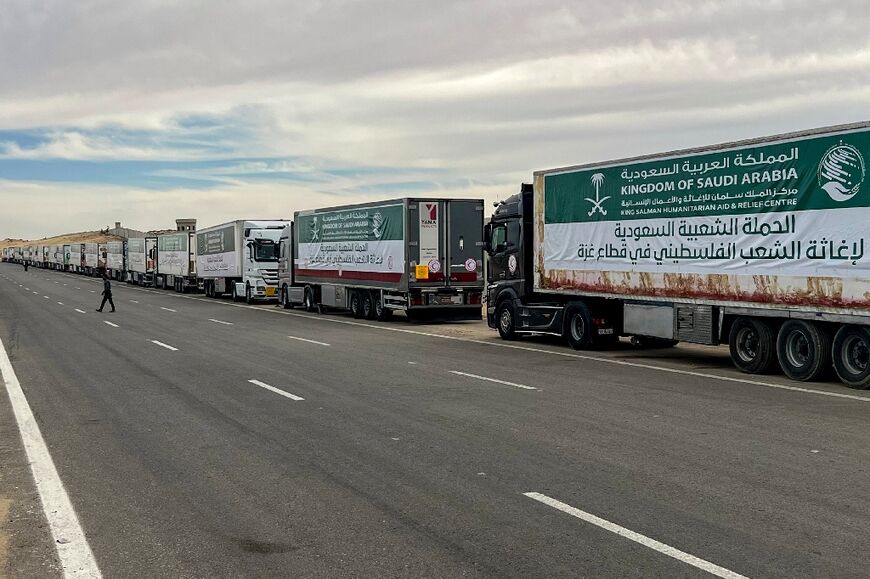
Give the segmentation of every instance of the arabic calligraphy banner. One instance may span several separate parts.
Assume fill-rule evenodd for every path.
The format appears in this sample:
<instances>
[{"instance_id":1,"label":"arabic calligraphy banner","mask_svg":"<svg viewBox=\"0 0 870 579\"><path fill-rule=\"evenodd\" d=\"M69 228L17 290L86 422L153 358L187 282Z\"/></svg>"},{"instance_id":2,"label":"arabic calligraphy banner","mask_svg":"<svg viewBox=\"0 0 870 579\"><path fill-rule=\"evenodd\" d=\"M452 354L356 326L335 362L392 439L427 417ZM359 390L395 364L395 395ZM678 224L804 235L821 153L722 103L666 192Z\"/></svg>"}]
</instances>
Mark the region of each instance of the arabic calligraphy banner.
<instances>
[{"instance_id":1,"label":"arabic calligraphy banner","mask_svg":"<svg viewBox=\"0 0 870 579\"><path fill-rule=\"evenodd\" d=\"M394 274L399 277L404 271L404 213L402 204L396 204L303 214L297 216L295 225L298 238L296 266L306 274L335 274L342 275L347 272Z\"/></svg>"},{"instance_id":2,"label":"arabic calligraphy banner","mask_svg":"<svg viewBox=\"0 0 870 579\"><path fill-rule=\"evenodd\" d=\"M866 184L866 159L870 151L870 130L865 129L689 155L543 175L543 265L545 270L760 274L807 276L853 277L870 263L864 257L865 247L870 251L870 184Z\"/></svg>"}]
</instances>

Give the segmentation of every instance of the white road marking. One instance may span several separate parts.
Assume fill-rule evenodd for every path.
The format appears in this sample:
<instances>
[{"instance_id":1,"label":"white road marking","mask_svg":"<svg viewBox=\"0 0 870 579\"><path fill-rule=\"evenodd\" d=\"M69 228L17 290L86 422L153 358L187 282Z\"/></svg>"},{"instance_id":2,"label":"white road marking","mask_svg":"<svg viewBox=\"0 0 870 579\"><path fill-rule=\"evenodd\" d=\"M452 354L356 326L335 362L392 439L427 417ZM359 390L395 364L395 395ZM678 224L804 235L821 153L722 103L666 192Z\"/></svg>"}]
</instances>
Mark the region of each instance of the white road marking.
<instances>
[{"instance_id":1,"label":"white road marking","mask_svg":"<svg viewBox=\"0 0 870 579\"><path fill-rule=\"evenodd\" d=\"M60 305L64 305L63 303L58 301L57 304Z\"/></svg>"},{"instance_id":2,"label":"white road marking","mask_svg":"<svg viewBox=\"0 0 870 579\"><path fill-rule=\"evenodd\" d=\"M131 300L133 299L129 300L130 302L138 304L140 302L136 300Z\"/></svg>"},{"instance_id":3,"label":"white road marking","mask_svg":"<svg viewBox=\"0 0 870 579\"><path fill-rule=\"evenodd\" d=\"M83 314L86 313L86 312L80 309L76 308L75 311Z\"/></svg>"},{"instance_id":4,"label":"white road marking","mask_svg":"<svg viewBox=\"0 0 870 579\"><path fill-rule=\"evenodd\" d=\"M119 326L111 322L107 321L104 320L104 323L112 327L116 328L120 327Z\"/></svg>"},{"instance_id":5,"label":"white road marking","mask_svg":"<svg viewBox=\"0 0 870 579\"><path fill-rule=\"evenodd\" d=\"M44 299L49 299L49 296L45 295L44 296L43 295Z\"/></svg>"},{"instance_id":6,"label":"white road marking","mask_svg":"<svg viewBox=\"0 0 870 579\"><path fill-rule=\"evenodd\" d=\"M226 325L233 325L233 323L219 320L215 319L208 319L208 321L211 321L215 323Z\"/></svg>"},{"instance_id":7,"label":"white road marking","mask_svg":"<svg viewBox=\"0 0 870 579\"><path fill-rule=\"evenodd\" d=\"M439 334L383 325L379 325L343 319L293 312L272 308L251 306L217 300L210 298L172 294L163 294L174 298L194 300L230 307L244 308L274 314L303 318L321 322L364 327L384 331L395 332L502 348L518 350L597 362L704 378L721 381L769 388L866 402L870 402L870 397L766 382L744 378L714 374L661 366L657 365L596 356L507 343L500 341L490 341ZM152 289L131 287L130 290L154 293L159 293Z\"/></svg>"},{"instance_id":8,"label":"white road marking","mask_svg":"<svg viewBox=\"0 0 870 579\"><path fill-rule=\"evenodd\" d=\"M36 295L38 295L38 292L34 291L32 293Z\"/></svg>"},{"instance_id":9,"label":"white road marking","mask_svg":"<svg viewBox=\"0 0 870 579\"><path fill-rule=\"evenodd\" d=\"M90 293L96 293L95 290L89 290Z\"/></svg>"},{"instance_id":10,"label":"white road marking","mask_svg":"<svg viewBox=\"0 0 870 579\"><path fill-rule=\"evenodd\" d=\"M178 349L174 347L159 341L155 340L149 340L153 343L157 345L172 351L178 351Z\"/></svg>"},{"instance_id":11,"label":"white road marking","mask_svg":"<svg viewBox=\"0 0 870 579\"><path fill-rule=\"evenodd\" d=\"M611 522L542 494L535 492L522 493L527 497L542 503L580 519L666 555L707 572L718 577L729 579L748 579L742 575L697 557Z\"/></svg>"},{"instance_id":12,"label":"white road marking","mask_svg":"<svg viewBox=\"0 0 870 579\"><path fill-rule=\"evenodd\" d=\"M296 401L303 401L304 398L295 395L284 391L267 384L258 380L250 379L248 382L266 389L285 397L289 398Z\"/></svg>"},{"instance_id":13,"label":"white road marking","mask_svg":"<svg viewBox=\"0 0 870 579\"><path fill-rule=\"evenodd\" d=\"M76 290L81 290L81 288L79 287L75 287Z\"/></svg>"},{"instance_id":14,"label":"white road marking","mask_svg":"<svg viewBox=\"0 0 870 579\"><path fill-rule=\"evenodd\" d=\"M177 310L169 308L163 307L161 305L160 309L171 312L176 313L177 311Z\"/></svg>"},{"instance_id":15,"label":"white road marking","mask_svg":"<svg viewBox=\"0 0 870 579\"><path fill-rule=\"evenodd\" d=\"M57 471L34 416L3 345L0 340L0 370L15 416L31 470L51 532L60 561L66 577L100 578L101 574L69 497Z\"/></svg>"},{"instance_id":16,"label":"white road marking","mask_svg":"<svg viewBox=\"0 0 870 579\"><path fill-rule=\"evenodd\" d=\"M501 380L463 372L459 371L450 371L452 374L481 380L501 384L523 389L532 390L538 390L538 388Z\"/></svg>"},{"instance_id":17,"label":"white road marking","mask_svg":"<svg viewBox=\"0 0 870 579\"><path fill-rule=\"evenodd\" d=\"M300 341L314 344L324 346L330 346L330 344L323 342L318 341L299 337L293 336L289 336L287 337L291 339Z\"/></svg>"}]
</instances>

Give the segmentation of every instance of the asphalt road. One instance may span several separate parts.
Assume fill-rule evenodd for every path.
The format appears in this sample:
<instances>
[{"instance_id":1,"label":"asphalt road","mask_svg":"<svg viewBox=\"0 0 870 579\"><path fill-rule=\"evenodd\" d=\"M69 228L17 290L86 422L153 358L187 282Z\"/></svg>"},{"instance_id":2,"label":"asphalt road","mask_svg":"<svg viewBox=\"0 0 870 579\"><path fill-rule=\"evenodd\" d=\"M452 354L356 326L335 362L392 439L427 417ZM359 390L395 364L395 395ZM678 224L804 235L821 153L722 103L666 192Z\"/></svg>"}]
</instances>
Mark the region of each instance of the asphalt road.
<instances>
[{"instance_id":1,"label":"asphalt road","mask_svg":"<svg viewBox=\"0 0 870 579\"><path fill-rule=\"evenodd\" d=\"M546 577L710 577L690 555L727 572L752 577L865 577L870 516L868 487L870 399L833 383L796 385L780 377L746 377L731 370L720 349L678 348L664 352L576 353L551 340L506 343L472 325L417 326L398 321L384 324L213 300L115 284L116 314L98 313L99 280L0 263L0 335L104 577L434 577L487 576ZM55 569L49 531L36 512L30 525L14 523L6 563L12 575L27 576L25 569ZM32 480L0 484L0 506L33 504ZM6 395L0 392L0 434L10 433ZM0 460L22 461L20 450L0 448Z\"/></svg>"}]
</instances>

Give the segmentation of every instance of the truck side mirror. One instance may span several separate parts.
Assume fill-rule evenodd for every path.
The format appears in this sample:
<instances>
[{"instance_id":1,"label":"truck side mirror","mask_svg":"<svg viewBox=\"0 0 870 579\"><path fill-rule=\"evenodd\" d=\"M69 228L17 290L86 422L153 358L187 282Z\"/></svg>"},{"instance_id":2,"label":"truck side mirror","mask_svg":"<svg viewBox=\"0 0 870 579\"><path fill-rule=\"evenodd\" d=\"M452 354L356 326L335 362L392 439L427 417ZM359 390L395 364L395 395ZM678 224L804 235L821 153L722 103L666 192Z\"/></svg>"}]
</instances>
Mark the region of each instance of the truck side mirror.
<instances>
[{"instance_id":1,"label":"truck side mirror","mask_svg":"<svg viewBox=\"0 0 870 579\"><path fill-rule=\"evenodd\" d=\"M492 229L492 223L488 223L484 225L484 249L490 256L493 252L491 241Z\"/></svg>"}]
</instances>

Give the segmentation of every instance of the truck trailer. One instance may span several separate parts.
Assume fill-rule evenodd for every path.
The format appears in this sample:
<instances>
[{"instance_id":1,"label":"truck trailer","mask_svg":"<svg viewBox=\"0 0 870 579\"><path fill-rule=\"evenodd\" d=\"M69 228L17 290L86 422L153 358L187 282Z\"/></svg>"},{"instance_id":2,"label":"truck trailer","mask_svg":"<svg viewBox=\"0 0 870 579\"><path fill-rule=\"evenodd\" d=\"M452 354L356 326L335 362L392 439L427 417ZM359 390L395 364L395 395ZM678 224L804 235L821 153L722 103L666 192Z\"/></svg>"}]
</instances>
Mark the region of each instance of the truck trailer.
<instances>
[{"instance_id":1,"label":"truck trailer","mask_svg":"<svg viewBox=\"0 0 870 579\"><path fill-rule=\"evenodd\" d=\"M69 247L69 259L68 270L76 273L83 273L85 265L85 244L81 243L72 243Z\"/></svg>"},{"instance_id":2,"label":"truck trailer","mask_svg":"<svg viewBox=\"0 0 870 579\"><path fill-rule=\"evenodd\" d=\"M96 243L84 243L84 256L83 273L88 276L94 276L101 275L100 264L101 261L100 256L100 244Z\"/></svg>"},{"instance_id":3,"label":"truck trailer","mask_svg":"<svg viewBox=\"0 0 870 579\"><path fill-rule=\"evenodd\" d=\"M156 256L157 236L150 236L143 238L131 238L127 240L127 265L128 271L127 282L142 286L154 286L156 277Z\"/></svg>"},{"instance_id":4,"label":"truck trailer","mask_svg":"<svg viewBox=\"0 0 870 579\"><path fill-rule=\"evenodd\" d=\"M483 288L483 201L463 199L423 199L403 198L386 201L326 208L295 213L293 224L283 232L279 261L280 301L285 308L301 305L310 311L322 308L349 310L355 317L386 320L394 311L403 311L410 319L427 315L443 317L480 319Z\"/></svg>"},{"instance_id":5,"label":"truck trailer","mask_svg":"<svg viewBox=\"0 0 870 579\"><path fill-rule=\"evenodd\" d=\"M277 249L279 240L288 220L238 220L196 231L196 272L198 283L208 297L220 297L229 293L234 301L245 300L248 304L260 299L276 299L278 295Z\"/></svg>"},{"instance_id":6,"label":"truck trailer","mask_svg":"<svg viewBox=\"0 0 870 579\"><path fill-rule=\"evenodd\" d=\"M198 286L196 271L196 233L187 231L160 235L157 239L157 262L156 266L157 286L164 289L173 288L176 292L185 293L190 290L196 290Z\"/></svg>"},{"instance_id":7,"label":"truck trailer","mask_svg":"<svg viewBox=\"0 0 870 579\"><path fill-rule=\"evenodd\" d=\"M728 343L733 364L744 373L765 373L779 366L788 377L800 381L816 380L833 367L842 382L851 388L870 388L870 191L865 162L870 154L870 121L655 155L535 172L533 183L498 205L486 232L488 259L487 321L505 340L532 333L560 334L576 349L605 346L625 335L642 344L666 346L682 341L704 344Z\"/></svg>"},{"instance_id":8,"label":"truck trailer","mask_svg":"<svg viewBox=\"0 0 870 579\"><path fill-rule=\"evenodd\" d=\"M64 245L51 245L49 248L49 267L56 270L63 271L64 267Z\"/></svg>"},{"instance_id":9,"label":"truck trailer","mask_svg":"<svg viewBox=\"0 0 870 579\"><path fill-rule=\"evenodd\" d=\"M125 281L127 272L127 266L126 262L127 258L126 245L126 241L121 240L117 241L110 241L105 244L106 249L105 270L110 278L119 281Z\"/></svg>"}]
</instances>

